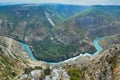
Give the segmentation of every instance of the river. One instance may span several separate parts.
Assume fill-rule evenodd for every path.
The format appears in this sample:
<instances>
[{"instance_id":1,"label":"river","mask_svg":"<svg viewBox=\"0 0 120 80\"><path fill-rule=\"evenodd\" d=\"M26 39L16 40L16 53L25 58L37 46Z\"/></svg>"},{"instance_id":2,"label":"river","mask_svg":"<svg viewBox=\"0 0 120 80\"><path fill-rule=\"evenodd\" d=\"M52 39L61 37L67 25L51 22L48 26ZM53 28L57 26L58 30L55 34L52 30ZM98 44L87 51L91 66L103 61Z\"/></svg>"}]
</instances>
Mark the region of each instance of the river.
<instances>
[{"instance_id":1,"label":"river","mask_svg":"<svg viewBox=\"0 0 120 80\"><path fill-rule=\"evenodd\" d=\"M95 53L91 54L87 53L78 55L78 56L71 58L68 59L60 62L55 63L53 62L54 63L50 62L50 64L55 64L62 63L70 61L73 61L81 56L86 56L87 55L91 56L95 54L99 54L103 49L99 44L99 41L103 39L104 38L106 37L97 37L99 38L95 38L93 42L94 45L97 51ZM37 60L34 56L28 45L24 43L20 43L21 45L25 50L28 54L31 59L33 60ZM48 63L49 63L49 62L48 61Z\"/></svg>"}]
</instances>

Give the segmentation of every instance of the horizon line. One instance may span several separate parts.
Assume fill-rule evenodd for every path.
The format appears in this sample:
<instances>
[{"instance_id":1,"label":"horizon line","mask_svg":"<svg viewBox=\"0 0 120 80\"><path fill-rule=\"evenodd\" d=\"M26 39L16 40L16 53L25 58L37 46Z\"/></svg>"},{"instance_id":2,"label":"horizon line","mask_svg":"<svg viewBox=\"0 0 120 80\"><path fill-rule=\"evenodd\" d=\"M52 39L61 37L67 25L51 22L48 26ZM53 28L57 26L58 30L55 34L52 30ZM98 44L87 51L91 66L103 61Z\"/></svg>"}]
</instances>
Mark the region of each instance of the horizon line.
<instances>
[{"instance_id":1,"label":"horizon line","mask_svg":"<svg viewBox=\"0 0 120 80\"><path fill-rule=\"evenodd\" d=\"M120 4L76 4L72 3L74 4L70 3L24 3L15 2L11 3L0 3L0 5L23 5L21 4L26 5L36 5L49 4L55 4L68 5L72 5L85 6L90 6L99 5L103 6L107 5L110 6L115 5L113 6L117 5L115 6L120 6Z\"/></svg>"}]
</instances>

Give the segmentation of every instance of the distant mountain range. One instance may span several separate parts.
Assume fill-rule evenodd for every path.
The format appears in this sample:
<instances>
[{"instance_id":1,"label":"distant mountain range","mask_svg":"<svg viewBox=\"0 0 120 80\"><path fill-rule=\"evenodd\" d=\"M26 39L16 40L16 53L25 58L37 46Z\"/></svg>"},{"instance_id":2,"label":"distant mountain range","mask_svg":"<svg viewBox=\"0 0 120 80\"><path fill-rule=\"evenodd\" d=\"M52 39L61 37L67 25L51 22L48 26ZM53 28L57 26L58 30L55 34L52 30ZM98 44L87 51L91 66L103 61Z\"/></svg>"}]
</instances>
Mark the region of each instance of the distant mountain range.
<instances>
[{"instance_id":1,"label":"distant mountain range","mask_svg":"<svg viewBox=\"0 0 120 80\"><path fill-rule=\"evenodd\" d=\"M120 80L120 6L102 6L98 5L94 6L79 6L73 5L51 4L43 4L39 5L33 4L18 4L14 5L8 5L0 6L0 80L32 80L30 79L37 80ZM33 52L33 54L37 60L32 60L25 49L21 44L23 43L27 43ZM98 42L102 49L102 51L98 54L92 54L97 51L93 43L93 39L100 39L95 37L103 38ZM72 57L72 60L66 62L58 63L59 62L67 59ZM94 55L88 55L78 56L77 55L87 53ZM73 59L74 56L78 57Z\"/></svg>"},{"instance_id":2,"label":"distant mountain range","mask_svg":"<svg viewBox=\"0 0 120 80\"><path fill-rule=\"evenodd\" d=\"M92 42L95 37L112 35L114 34L118 34L120 30L120 15L119 17L120 11L120 6L80 6L72 5L50 4L46 4L36 5L38 6L33 5L19 4L21 5L16 5L0 6L0 35L1 35L13 38L19 41L21 41L29 44L30 45L35 57L40 60L50 61L55 62L61 61L80 54L83 53L89 52L90 53L94 53L96 50L93 45Z\"/></svg>"}]
</instances>

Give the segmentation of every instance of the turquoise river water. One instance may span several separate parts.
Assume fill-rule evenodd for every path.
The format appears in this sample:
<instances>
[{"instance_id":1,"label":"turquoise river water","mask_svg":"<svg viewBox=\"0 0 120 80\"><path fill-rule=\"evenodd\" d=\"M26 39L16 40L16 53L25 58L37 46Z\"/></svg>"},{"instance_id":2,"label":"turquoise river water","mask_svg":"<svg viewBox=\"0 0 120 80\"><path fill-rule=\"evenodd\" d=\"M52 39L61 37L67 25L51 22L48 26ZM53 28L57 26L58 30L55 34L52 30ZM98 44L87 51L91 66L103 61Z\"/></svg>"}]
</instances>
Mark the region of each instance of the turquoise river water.
<instances>
[{"instance_id":1,"label":"turquoise river water","mask_svg":"<svg viewBox=\"0 0 120 80\"><path fill-rule=\"evenodd\" d=\"M80 56L91 55L100 53L103 49L99 44L99 41L103 39L104 38L106 37L97 37L99 38L95 38L93 42L94 45L97 51L96 52L92 54L86 53L82 55L82 54L79 55L75 57L71 58L68 59L60 62L56 62L58 63L72 61L70 60L74 60L80 57ZM28 45L24 43L20 43L21 45L25 50L28 54L31 59L33 60L37 60L34 56ZM51 61L50 63L52 63ZM49 63L49 62L48 61L48 63ZM54 65L54 62L53 63ZM55 64L56 64L56 63L55 63Z\"/></svg>"}]
</instances>

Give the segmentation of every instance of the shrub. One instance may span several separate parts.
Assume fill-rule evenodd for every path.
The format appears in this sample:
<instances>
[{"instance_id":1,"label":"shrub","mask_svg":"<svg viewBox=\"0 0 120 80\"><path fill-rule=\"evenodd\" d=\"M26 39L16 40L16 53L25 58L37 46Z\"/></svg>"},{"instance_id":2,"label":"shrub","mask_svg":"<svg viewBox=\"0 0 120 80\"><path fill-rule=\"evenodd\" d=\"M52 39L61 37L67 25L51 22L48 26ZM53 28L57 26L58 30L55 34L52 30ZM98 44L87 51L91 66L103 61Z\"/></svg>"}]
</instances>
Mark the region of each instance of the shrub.
<instances>
[{"instance_id":1,"label":"shrub","mask_svg":"<svg viewBox=\"0 0 120 80\"><path fill-rule=\"evenodd\" d=\"M84 76L84 72L79 69L81 68L71 68L67 70L68 73L70 77L70 80L85 80Z\"/></svg>"}]
</instances>

